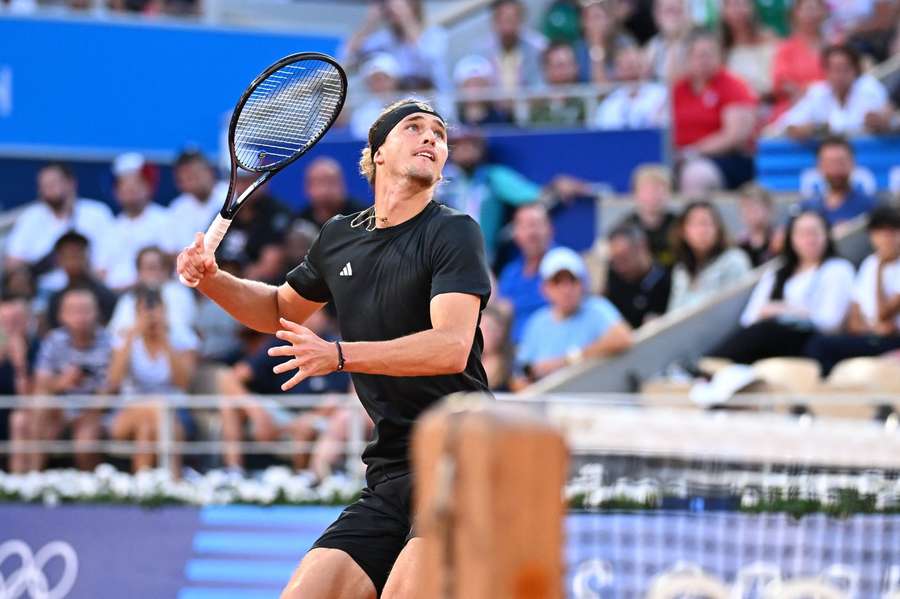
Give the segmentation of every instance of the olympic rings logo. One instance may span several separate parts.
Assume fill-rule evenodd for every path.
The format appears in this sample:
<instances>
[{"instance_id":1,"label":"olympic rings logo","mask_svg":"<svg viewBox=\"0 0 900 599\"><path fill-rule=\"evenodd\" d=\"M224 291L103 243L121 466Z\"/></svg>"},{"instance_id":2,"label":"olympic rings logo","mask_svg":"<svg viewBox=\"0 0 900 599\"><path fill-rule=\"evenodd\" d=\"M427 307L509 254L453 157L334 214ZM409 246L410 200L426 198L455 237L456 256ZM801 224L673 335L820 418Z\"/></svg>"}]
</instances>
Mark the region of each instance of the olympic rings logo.
<instances>
[{"instance_id":1,"label":"olympic rings logo","mask_svg":"<svg viewBox=\"0 0 900 599\"><path fill-rule=\"evenodd\" d=\"M78 560L76 552L71 545L63 541L52 541L33 554L30 548L23 540L13 539L0 544L0 599L62 599L68 595L74 585L78 572ZM61 577L52 588L44 570L48 563L55 558L61 559L64 565ZM19 568L4 579L2 568L7 561L15 562L18 557Z\"/></svg>"}]
</instances>

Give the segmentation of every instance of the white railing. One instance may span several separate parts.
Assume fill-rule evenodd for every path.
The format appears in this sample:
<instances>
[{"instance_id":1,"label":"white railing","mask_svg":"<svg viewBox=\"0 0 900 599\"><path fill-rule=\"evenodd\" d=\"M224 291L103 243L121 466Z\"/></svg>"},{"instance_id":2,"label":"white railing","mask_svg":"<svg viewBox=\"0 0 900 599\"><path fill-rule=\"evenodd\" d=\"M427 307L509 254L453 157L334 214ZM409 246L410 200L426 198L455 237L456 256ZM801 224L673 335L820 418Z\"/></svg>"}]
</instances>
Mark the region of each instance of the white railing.
<instances>
[{"instance_id":1,"label":"white railing","mask_svg":"<svg viewBox=\"0 0 900 599\"><path fill-rule=\"evenodd\" d=\"M774 394L739 394L727 403L728 412L709 412L680 394L576 393L531 395L497 394L496 399L506 404L536 410L566 431L573 454L589 454L596 451L635 450L630 444L656 430L654 444L661 453L688 454L699 444L707 452L719 447L733 457L741 456L749 461L826 457L838 463L848 460L900 467L900 422L895 416L882 423L817 416L787 416L790 407L802 404L829 412L831 408L845 406L873 408L886 405L900 406L900 394L871 392L867 394L850 393ZM316 441L300 442L292 440L231 442L217 438L188 441L176 441L173 420L175 408L186 408L200 412L217 410L222 406L276 401L280 407L301 410L321 407L326 396L329 406L350 410L349 430L341 452L346 458L346 472L359 480L364 475L360 456L367 443L366 416L356 396L279 395L217 396L93 396L0 396L0 409L105 409L152 403L158 407L158 437L154 447L158 466L168 468L175 453L183 456L221 455L227 447L245 454L287 455L312 451ZM147 443L104 440L83 441L33 439L14 444L10 441L0 442L0 455L17 452L71 455L80 452L128 455L147 451ZM778 434L783 442L782 450L796 434L805 441L802 454L761 452L761 447L771 447ZM656 435L676 421L688 427L676 434ZM746 435L758 435L761 445L746 444ZM854 451L844 451L852 444Z\"/></svg>"},{"instance_id":2,"label":"white railing","mask_svg":"<svg viewBox=\"0 0 900 599\"><path fill-rule=\"evenodd\" d=\"M173 455L197 456L204 455L221 455L227 447L246 455L257 454L290 455L301 452L312 452L316 441L304 442L289 440L270 441L225 441L221 439L177 441L173 424L174 412L177 408L186 408L200 412L214 412L224 405L235 407L276 401L279 407L300 410L326 406L350 410L348 433L341 452L345 457L345 467L348 475L361 480L364 466L359 458L367 444L366 423L367 417L358 399L352 395L286 395L281 396L263 395L229 396L196 395L170 396L149 395L145 396L99 395L75 396L0 396L0 409L44 410L49 409L105 409L152 404L157 407L158 429L155 451L158 467L169 469ZM0 441L0 456L14 452L73 455L77 452L129 455L147 451L147 443L98 439L92 441L54 440L31 440L14 443L10 441Z\"/></svg>"}]
</instances>

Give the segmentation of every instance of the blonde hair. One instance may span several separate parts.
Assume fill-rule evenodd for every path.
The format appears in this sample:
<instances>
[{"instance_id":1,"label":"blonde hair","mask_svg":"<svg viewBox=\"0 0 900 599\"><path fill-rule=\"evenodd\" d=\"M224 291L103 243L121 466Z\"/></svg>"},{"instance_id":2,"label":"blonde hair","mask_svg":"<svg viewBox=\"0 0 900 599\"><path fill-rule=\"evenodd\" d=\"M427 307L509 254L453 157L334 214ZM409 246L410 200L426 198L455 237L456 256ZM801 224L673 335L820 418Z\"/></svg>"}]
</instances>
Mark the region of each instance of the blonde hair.
<instances>
[{"instance_id":1,"label":"blonde hair","mask_svg":"<svg viewBox=\"0 0 900 599\"><path fill-rule=\"evenodd\" d=\"M388 114L398 107L410 103L417 103L421 104L430 110L434 110L428 102L423 102L415 98L405 98L397 101L384 108L377 118L370 127L368 135L368 142L365 148L362 150L359 162L359 172L367 181L370 185L374 185L376 173L376 166L374 162L374 157L371 148L373 134Z\"/></svg>"},{"instance_id":2,"label":"blonde hair","mask_svg":"<svg viewBox=\"0 0 900 599\"><path fill-rule=\"evenodd\" d=\"M669 169L663 165L655 164L644 164L637 167L634 171L632 177L632 190L636 190L639 184L645 181L656 183L663 186L670 191L672 187L671 175Z\"/></svg>"}]
</instances>

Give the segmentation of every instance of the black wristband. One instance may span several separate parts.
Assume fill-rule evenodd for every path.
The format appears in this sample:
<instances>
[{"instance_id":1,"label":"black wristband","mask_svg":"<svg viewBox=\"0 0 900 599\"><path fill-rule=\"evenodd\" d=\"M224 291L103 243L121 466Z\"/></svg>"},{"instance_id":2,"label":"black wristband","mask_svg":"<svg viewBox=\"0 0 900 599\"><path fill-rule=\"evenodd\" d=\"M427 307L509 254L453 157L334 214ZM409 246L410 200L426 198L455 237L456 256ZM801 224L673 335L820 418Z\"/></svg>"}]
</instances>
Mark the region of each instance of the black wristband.
<instances>
[{"instance_id":1,"label":"black wristband","mask_svg":"<svg viewBox=\"0 0 900 599\"><path fill-rule=\"evenodd\" d=\"M336 371L344 371L345 362L340 342L336 340L334 343L337 349L338 357L338 362L337 366Z\"/></svg>"}]
</instances>

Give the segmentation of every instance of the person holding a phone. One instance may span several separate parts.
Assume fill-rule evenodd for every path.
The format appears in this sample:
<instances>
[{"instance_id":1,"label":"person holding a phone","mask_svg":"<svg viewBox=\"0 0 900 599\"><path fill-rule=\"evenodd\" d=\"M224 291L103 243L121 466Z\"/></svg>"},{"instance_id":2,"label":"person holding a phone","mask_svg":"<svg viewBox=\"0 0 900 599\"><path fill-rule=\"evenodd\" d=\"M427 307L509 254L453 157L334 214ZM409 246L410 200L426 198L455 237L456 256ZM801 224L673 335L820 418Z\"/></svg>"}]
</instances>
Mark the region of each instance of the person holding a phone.
<instances>
[{"instance_id":1,"label":"person holding a phone","mask_svg":"<svg viewBox=\"0 0 900 599\"><path fill-rule=\"evenodd\" d=\"M135 290L136 304L136 324L115 339L108 379L109 392L121 392L124 396L123 404L107 417L106 422L111 438L117 441L135 441L139 447L132 457L132 468L134 472L154 466L156 441L159 433L160 409L158 402L168 396L186 393L196 364L198 340L195 335L180 327L172 328L168 325L165 306L159 288L139 287ZM182 440L191 435L195 427L191 414L185 407L174 410L173 428L175 440ZM180 472L180 459L173 455L172 468L177 477Z\"/></svg>"}]
</instances>

